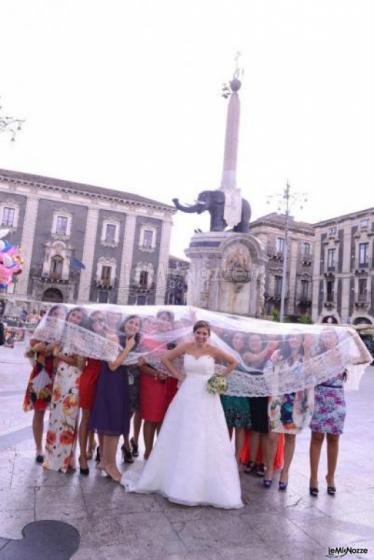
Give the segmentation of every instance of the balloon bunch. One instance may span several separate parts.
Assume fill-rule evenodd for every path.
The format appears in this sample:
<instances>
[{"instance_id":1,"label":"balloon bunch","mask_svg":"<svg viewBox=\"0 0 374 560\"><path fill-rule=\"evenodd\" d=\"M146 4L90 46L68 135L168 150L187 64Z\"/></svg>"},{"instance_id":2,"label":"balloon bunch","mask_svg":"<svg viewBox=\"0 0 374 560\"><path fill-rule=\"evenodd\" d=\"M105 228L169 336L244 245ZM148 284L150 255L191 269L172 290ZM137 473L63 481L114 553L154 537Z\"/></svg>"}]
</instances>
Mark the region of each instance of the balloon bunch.
<instances>
[{"instance_id":1,"label":"balloon bunch","mask_svg":"<svg viewBox=\"0 0 374 560\"><path fill-rule=\"evenodd\" d=\"M0 289L5 289L13 281L13 276L21 273L23 269L23 265L24 261L21 250L18 246L13 245L3 238L10 230L0 230Z\"/></svg>"}]
</instances>

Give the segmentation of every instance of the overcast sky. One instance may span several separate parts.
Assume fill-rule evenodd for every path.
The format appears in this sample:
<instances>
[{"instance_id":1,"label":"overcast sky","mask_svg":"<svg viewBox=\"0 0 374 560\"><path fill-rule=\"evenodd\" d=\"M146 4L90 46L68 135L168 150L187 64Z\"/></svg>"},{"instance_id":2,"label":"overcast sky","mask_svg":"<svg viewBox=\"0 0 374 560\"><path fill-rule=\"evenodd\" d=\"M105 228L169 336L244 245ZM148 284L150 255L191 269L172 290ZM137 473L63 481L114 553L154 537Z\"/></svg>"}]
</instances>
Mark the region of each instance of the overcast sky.
<instances>
[{"instance_id":1,"label":"overcast sky","mask_svg":"<svg viewBox=\"0 0 374 560\"><path fill-rule=\"evenodd\" d=\"M238 185L251 204L254 219L277 208L266 204L266 196L281 192L288 178L294 191L310 193L304 210L294 209L295 218L313 222L374 206L374 0L79 0L2 0L0 5L1 101L6 113L26 118L26 125L15 143L9 143L3 134L0 138L0 167L128 191L169 203L174 195L186 202L192 202L200 190L220 187L227 101L221 97L221 85L233 76L235 51L241 51L242 79ZM195 226L208 229L208 217L177 214L174 221L171 252L181 257Z\"/></svg>"}]
</instances>

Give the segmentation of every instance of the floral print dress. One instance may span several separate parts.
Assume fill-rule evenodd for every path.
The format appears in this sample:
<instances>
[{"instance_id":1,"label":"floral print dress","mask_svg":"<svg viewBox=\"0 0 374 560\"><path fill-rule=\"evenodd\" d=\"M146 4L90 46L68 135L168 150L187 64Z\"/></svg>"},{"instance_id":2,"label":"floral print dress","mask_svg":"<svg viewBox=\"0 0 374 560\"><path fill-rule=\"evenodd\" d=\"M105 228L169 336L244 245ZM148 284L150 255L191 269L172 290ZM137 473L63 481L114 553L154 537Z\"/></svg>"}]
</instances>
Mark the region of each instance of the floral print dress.
<instances>
[{"instance_id":1,"label":"floral print dress","mask_svg":"<svg viewBox=\"0 0 374 560\"><path fill-rule=\"evenodd\" d=\"M342 435L346 412L346 407L344 395L343 380L343 373L315 387L315 405L313 414L310 425L311 431L336 435Z\"/></svg>"},{"instance_id":2,"label":"floral print dress","mask_svg":"<svg viewBox=\"0 0 374 560\"><path fill-rule=\"evenodd\" d=\"M48 430L46 438L45 457L43 465L45 468L66 473L70 468L74 468L74 455L77 436L77 430L79 411L79 379L83 369L67 364L67 363L61 360L58 365L53 389ZM69 354L64 353L68 358Z\"/></svg>"}]
</instances>

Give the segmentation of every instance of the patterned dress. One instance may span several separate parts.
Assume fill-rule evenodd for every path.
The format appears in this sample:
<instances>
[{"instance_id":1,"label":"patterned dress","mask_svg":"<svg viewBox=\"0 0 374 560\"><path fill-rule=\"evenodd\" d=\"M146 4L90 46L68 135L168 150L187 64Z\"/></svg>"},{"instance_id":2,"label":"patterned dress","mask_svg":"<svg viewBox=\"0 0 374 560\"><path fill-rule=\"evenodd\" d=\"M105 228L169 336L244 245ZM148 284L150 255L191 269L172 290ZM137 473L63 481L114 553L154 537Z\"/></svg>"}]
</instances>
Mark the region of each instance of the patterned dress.
<instances>
[{"instance_id":1,"label":"patterned dress","mask_svg":"<svg viewBox=\"0 0 374 560\"><path fill-rule=\"evenodd\" d=\"M45 457L43 465L45 468L66 473L70 467L74 469L74 455L76 442L78 418L79 414L79 381L82 370L76 366L70 365L63 361L60 361L57 368L53 390L48 430L46 438ZM68 353L63 354L68 357Z\"/></svg>"},{"instance_id":2,"label":"patterned dress","mask_svg":"<svg viewBox=\"0 0 374 560\"><path fill-rule=\"evenodd\" d=\"M341 374L315 387L315 403L314 410L310 425L311 430L315 432L339 435L343 433L344 424L346 413L346 408L343 384L343 374Z\"/></svg>"},{"instance_id":3,"label":"patterned dress","mask_svg":"<svg viewBox=\"0 0 374 560\"><path fill-rule=\"evenodd\" d=\"M26 412L31 410L44 411L47 409L51 401L53 385L54 370L53 365L53 357L49 356L46 357L39 353L36 357L35 363L32 369L26 391L23 403L23 410Z\"/></svg>"}]
</instances>

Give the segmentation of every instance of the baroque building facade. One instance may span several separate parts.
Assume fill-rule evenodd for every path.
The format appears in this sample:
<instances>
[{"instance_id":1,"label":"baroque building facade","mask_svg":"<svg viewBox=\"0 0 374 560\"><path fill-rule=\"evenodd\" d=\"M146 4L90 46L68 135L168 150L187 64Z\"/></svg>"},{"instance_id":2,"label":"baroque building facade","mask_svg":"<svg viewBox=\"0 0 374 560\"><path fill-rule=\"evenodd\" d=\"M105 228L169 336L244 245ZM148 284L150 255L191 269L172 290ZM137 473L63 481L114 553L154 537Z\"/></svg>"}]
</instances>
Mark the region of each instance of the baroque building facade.
<instances>
[{"instance_id":1,"label":"baroque building facade","mask_svg":"<svg viewBox=\"0 0 374 560\"><path fill-rule=\"evenodd\" d=\"M374 207L327 220L314 224L315 240L313 276L313 302L312 317L315 322L350 323L355 324L365 323L374 324Z\"/></svg>"},{"instance_id":2,"label":"baroque building facade","mask_svg":"<svg viewBox=\"0 0 374 560\"><path fill-rule=\"evenodd\" d=\"M355 324L374 324L374 207L312 224L298 222L289 216L288 232L287 287L285 302L285 314L293 321L308 316L316 323ZM262 217L251 223L251 233L260 239L266 248L268 258L265 277L265 302L264 314L268 317L279 311L283 278L283 265L285 241L285 215L273 213Z\"/></svg>"},{"instance_id":3,"label":"baroque building facade","mask_svg":"<svg viewBox=\"0 0 374 560\"><path fill-rule=\"evenodd\" d=\"M116 190L12 171L0 170L0 218L2 227L9 229L8 241L23 246L25 261L24 269L13 289L14 297L22 301L89 302L128 304L163 304L165 300L169 265L169 252L172 218L175 211L174 207L140 196Z\"/></svg>"},{"instance_id":4,"label":"baroque building facade","mask_svg":"<svg viewBox=\"0 0 374 560\"><path fill-rule=\"evenodd\" d=\"M287 276L285 300L285 313L291 320L303 315L310 315L312 306L312 272L314 236L313 226L304 222L298 222L289 216L288 221L288 235ZM285 243L285 215L272 213L262 217L251 223L250 232L260 240L266 249L267 261L265 277L264 310L265 316L269 317L279 312L280 306L283 277L283 267Z\"/></svg>"}]
</instances>

